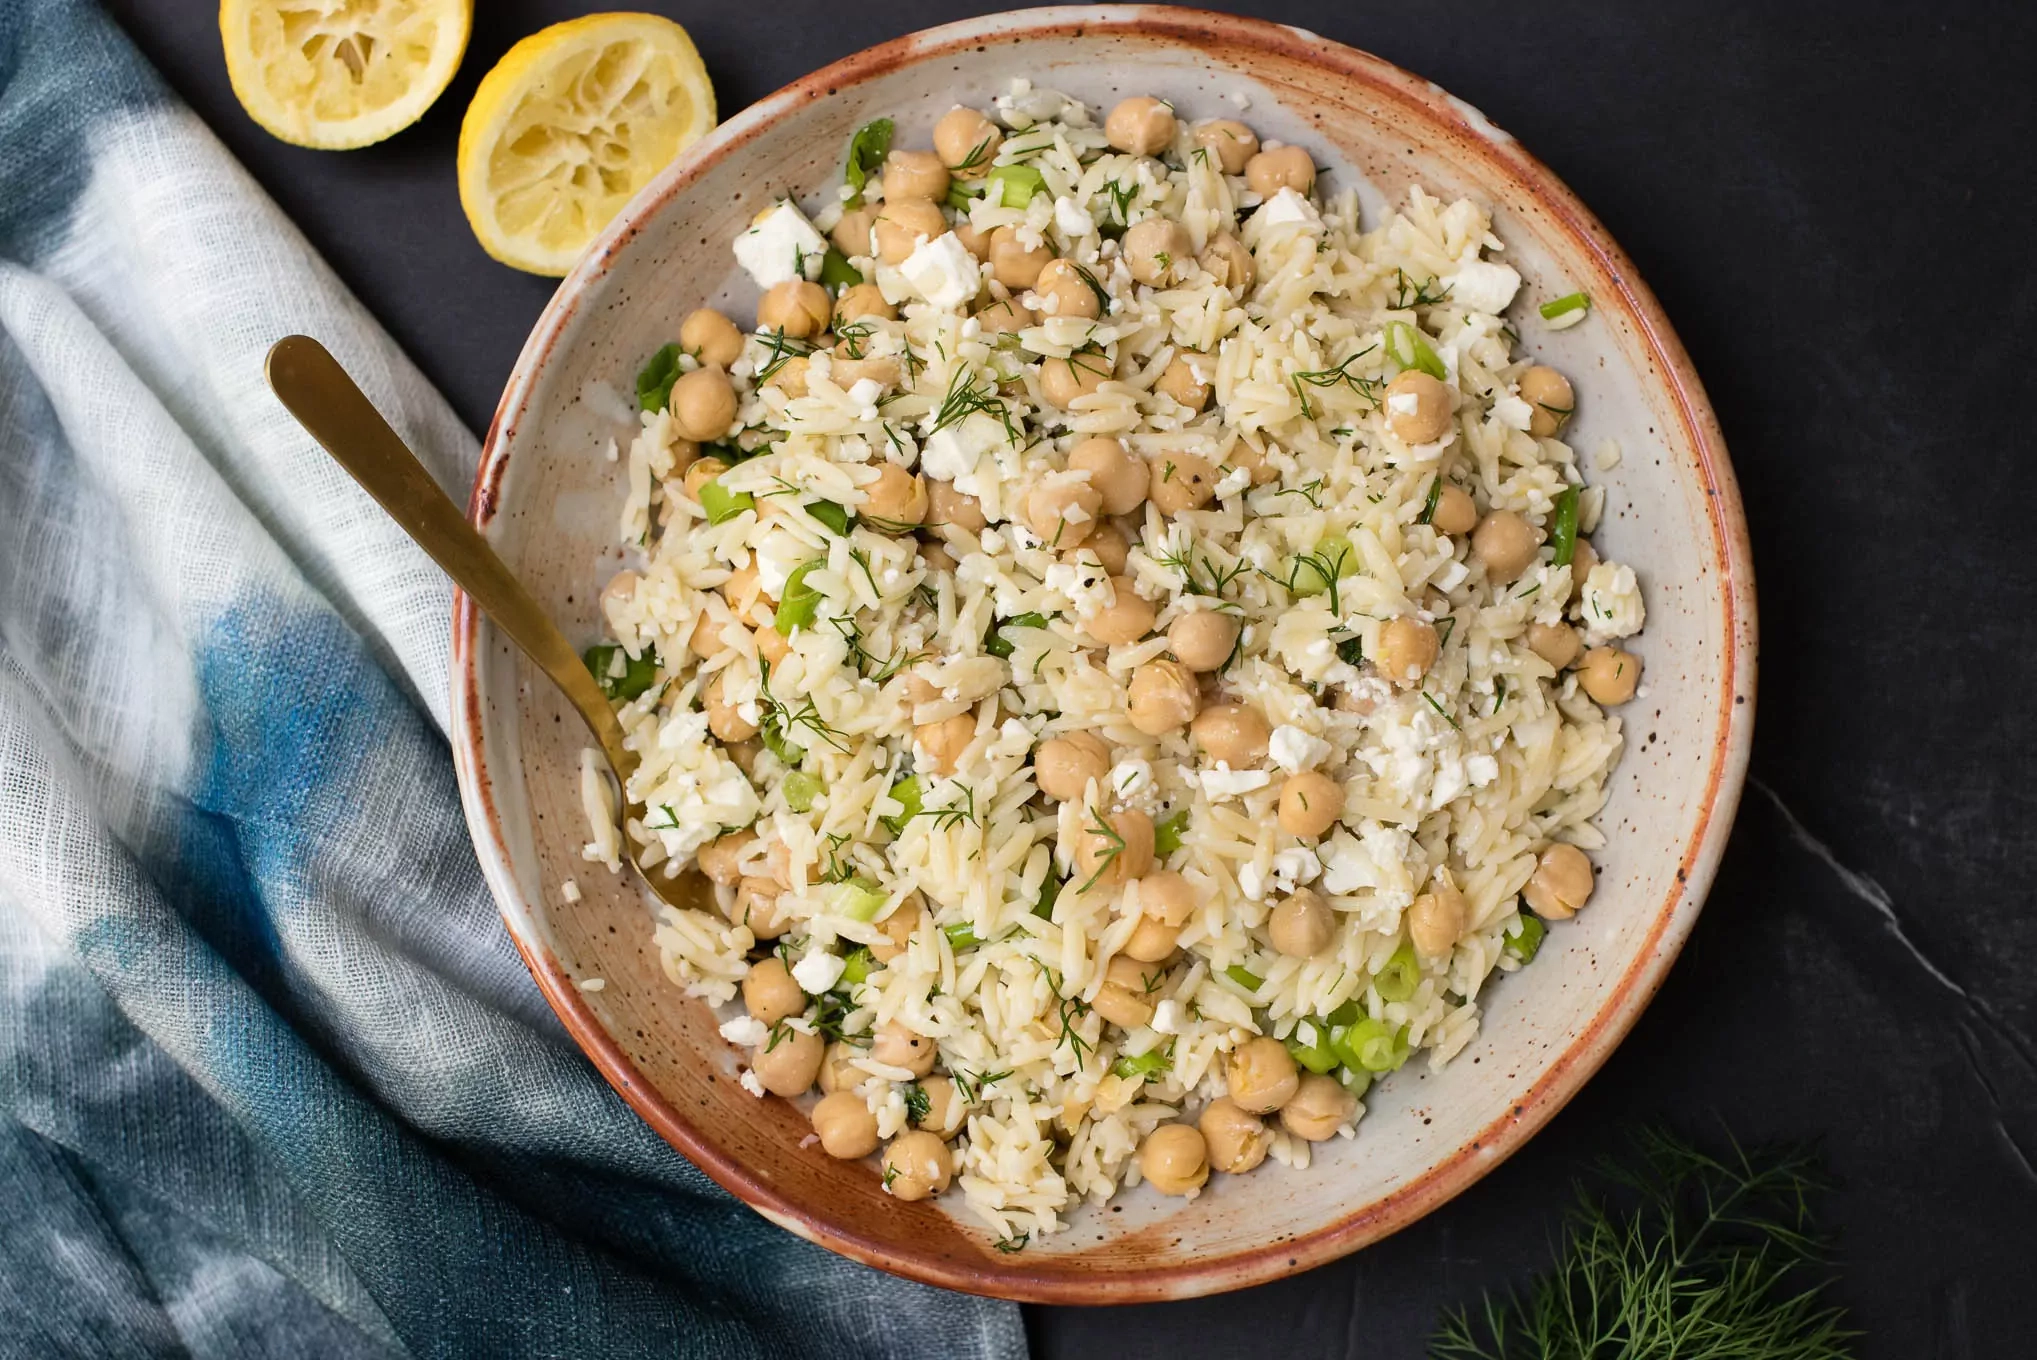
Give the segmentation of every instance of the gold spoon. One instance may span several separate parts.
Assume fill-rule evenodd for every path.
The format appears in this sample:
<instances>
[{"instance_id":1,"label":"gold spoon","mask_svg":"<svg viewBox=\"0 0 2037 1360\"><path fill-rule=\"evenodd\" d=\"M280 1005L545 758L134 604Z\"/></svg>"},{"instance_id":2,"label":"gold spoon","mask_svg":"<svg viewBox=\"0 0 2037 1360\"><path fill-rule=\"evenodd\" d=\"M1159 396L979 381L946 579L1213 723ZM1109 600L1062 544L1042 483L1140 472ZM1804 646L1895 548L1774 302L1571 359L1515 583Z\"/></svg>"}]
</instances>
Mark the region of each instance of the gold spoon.
<instances>
[{"instance_id":1,"label":"gold spoon","mask_svg":"<svg viewBox=\"0 0 2037 1360\"><path fill-rule=\"evenodd\" d=\"M304 427L562 691L589 728L624 796L624 824L645 819L645 807L627 800L627 777L638 767L613 708L574 648L329 352L315 339L297 334L277 341L266 358L266 376L282 403ZM710 887L696 871L671 877L646 871L636 860L639 848L624 829L619 839L645 882L662 900L681 908L713 907Z\"/></svg>"}]
</instances>

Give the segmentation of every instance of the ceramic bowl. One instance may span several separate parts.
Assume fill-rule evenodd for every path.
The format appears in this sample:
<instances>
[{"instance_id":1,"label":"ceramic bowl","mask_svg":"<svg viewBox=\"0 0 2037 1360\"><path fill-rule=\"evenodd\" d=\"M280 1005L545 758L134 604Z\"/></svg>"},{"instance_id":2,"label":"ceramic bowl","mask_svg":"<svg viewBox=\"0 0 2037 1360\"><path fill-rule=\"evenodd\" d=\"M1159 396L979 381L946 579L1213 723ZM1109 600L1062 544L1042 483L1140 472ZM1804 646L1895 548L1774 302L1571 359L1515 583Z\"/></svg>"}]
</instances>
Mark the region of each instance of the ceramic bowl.
<instances>
[{"instance_id":1,"label":"ceramic bowl","mask_svg":"<svg viewBox=\"0 0 2037 1360\"><path fill-rule=\"evenodd\" d=\"M709 1007L686 1000L661 971L641 890L586 863L577 769L586 734L555 692L463 596L454 621L455 753L473 837L512 936L566 1027L628 1102L681 1153L776 1223L849 1257L934 1284L1024 1300L1095 1303L1176 1298L1250 1285L1327 1261L1404 1226L1473 1183L1553 1115L1607 1057L1656 989L1696 918L1741 789L1752 722L1755 610L1746 532L1720 433L1691 365L1655 301L1602 227L1554 176L1472 107L1390 64L1299 30L1178 8L1085 6L987 17L908 36L850 57L754 105L702 140L629 206L557 292L522 352L489 434L471 503L472 519L576 641L597 638L596 587L613 568L622 483L603 447L632 437L613 400L689 309L709 302L747 318L756 294L734 267L728 244L759 207L789 190L808 197L836 181L847 136L872 116L897 118L903 145L927 144L933 120L959 101L984 106L1017 75L1106 106L1129 94L1160 94L1190 116L1242 116L1262 135L1305 145L1338 183L1358 187L1370 223L1414 183L1489 203L1511 262L1529 281L1513 311L1528 348L1574 377L1582 397L1572 439L1584 451L1614 438L1625 456L1592 478L1610 489L1599 550L1636 567L1647 591L1646 691L1622 711L1628 740L1601 823L1610 839L1591 909L1553 932L1535 964L1492 985L1481 1035L1440 1075L1417 1062L1376 1088L1358 1138L1318 1146L1313 1167L1218 1178L1192 1203L1142 1189L1074 1212L1069 1229L1005 1256L950 1196L912 1205L887 1198L869 1164L830 1161L792 1103L747 1095ZM1559 334L1540 324L1534 305L1581 288L1592 295L1591 319Z\"/></svg>"}]
</instances>

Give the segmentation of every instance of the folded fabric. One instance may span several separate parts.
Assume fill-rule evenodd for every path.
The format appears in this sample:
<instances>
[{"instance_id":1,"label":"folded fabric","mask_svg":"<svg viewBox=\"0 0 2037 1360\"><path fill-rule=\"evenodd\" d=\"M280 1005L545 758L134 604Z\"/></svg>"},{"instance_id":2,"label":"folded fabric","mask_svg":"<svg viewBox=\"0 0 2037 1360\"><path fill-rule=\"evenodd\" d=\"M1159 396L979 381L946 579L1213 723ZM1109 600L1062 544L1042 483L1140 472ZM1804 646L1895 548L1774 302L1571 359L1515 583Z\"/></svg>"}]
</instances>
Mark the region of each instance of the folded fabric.
<instances>
[{"instance_id":1,"label":"folded fabric","mask_svg":"<svg viewBox=\"0 0 2037 1360\"><path fill-rule=\"evenodd\" d=\"M449 585L276 405L261 376L267 345L291 331L322 338L451 491L462 498L477 454L473 438L260 191L85 0L0 0L0 1186L1 1355L1023 1355L1017 1309L909 1284L846 1262L774 1228L714 1186L645 1128L566 1040L509 945L468 843L446 747Z\"/></svg>"}]
</instances>

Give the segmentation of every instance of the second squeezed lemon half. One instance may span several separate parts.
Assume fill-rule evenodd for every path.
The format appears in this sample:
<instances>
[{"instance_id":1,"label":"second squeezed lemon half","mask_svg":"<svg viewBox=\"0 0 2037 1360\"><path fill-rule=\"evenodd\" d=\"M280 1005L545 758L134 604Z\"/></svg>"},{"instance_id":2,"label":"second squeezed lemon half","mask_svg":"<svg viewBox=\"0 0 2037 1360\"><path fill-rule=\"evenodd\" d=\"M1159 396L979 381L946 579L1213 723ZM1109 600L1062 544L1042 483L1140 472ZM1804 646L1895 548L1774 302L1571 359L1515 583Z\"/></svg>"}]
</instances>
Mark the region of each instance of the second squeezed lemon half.
<instances>
[{"instance_id":1,"label":"second squeezed lemon half","mask_svg":"<svg viewBox=\"0 0 2037 1360\"><path fill-rule=\"evenodd\" d=\"M227 71L236 97L260 126L285 142L317 149L351 149L381 141L417 121L444 90L460 64L471 26L472 0L354 0L340 5L328 0L222 0L219 21Z\"/></svg>"}]
</instances>

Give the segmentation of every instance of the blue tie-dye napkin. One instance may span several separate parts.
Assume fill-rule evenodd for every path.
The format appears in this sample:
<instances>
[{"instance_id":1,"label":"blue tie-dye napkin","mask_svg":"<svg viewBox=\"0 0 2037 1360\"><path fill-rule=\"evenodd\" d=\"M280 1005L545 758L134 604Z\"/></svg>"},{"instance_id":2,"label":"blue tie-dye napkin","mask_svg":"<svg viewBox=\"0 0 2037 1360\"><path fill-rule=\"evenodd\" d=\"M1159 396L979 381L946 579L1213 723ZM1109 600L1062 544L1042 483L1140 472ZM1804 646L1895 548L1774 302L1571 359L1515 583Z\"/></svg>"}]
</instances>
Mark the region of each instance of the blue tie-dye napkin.
<instances>
[{"instance_id":1,"label":"blue tie-dye napkin","mask_svg":"<svg viewBox=\"0 0 2037 1360\"><path fill-rule=\"evenodd\" d=\"M911 1285L844 1262L775 1229L720 1191L651 1134L585 1063L546 1010L503 932L466 836L445 739L449 587L294 425L264 387L261 359L272 340L298 330L324 339L450 489L465 494L475 441L271 204L93 6L79 0L0 0L0 1356L1023 1355L1016 1309Z\"/></svg>"}]
</instances>

